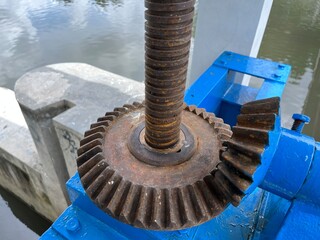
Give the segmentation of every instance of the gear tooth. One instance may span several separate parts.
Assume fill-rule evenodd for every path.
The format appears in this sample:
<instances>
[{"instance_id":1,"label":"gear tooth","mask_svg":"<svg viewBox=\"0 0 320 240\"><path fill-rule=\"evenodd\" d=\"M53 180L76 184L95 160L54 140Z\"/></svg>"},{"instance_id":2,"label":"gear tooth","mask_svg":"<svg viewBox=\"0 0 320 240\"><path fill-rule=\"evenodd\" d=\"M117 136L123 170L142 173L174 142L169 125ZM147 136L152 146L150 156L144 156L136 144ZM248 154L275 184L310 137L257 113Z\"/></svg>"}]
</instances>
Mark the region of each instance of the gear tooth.
<instances>
[{"instance_id":1,"label":"gear tooth","mask_svg":"<svg viewBox=\"0 0 320 240\"><path fill-rule=\"evenodd\" d=\"M214 127L217 133L223 134L229 137L230 138L233 134L233 133L229 127L226 127L229 125L219 123L218 125Z\"/></svg>"},{"instance_id":2,"label":"gear tooth","mask_svg":"<svg viewBox=\"0 0 320 240\"><path fill-rule=\"evenodd\" d=\"M190 112L194 112L194 114L197 108L195 105L190 105L189 107L188 105L188 109Z\"/></svg>"},{"instance_id":3,"label":"gear tooth","mask_svg":"<svg viewBox=\"0 0 320 240\"><path fill-rule=\"evenodd\" d=\"M93 148L97 146L102 146L102 140L100 139L95 139L90 142L86 143L86 144L81 146L77 151L78 155L81 155Z\"/></svg>"},{"instance_id":4,"label":"gear tooth","mask_svg":"<svg viewBox=\"0 0 320 240\"><path fill-rule=\"evenodd\" d=\"M138 108L143 106L144 105L138 102L133 102L133 105Z\"/></svg>"},{"instance_id":5,"label":"gear tooth","mask_svg":"<svg viewBox=\"0 0 320 240\"><path fill-rule=\"evenodd\" d=\"M215 123L215 117L210 116L210 118L209 116L207 120L210 125L214 125Z\"/></svg>"},{"instance_id":6,"label":"gear tooth","mask_svg":"<svg viewBox=\"0 0 320 240\"><path fill-rule=\"evenodd\" d=\"M96 199L96 198L100 193L106 181L108 181L110 178L114 173L114 171L108 167L101 172L101 173L96 179L96 180L89 185L86 190L86 192L90 197L92 199Z\"/></svg>"},{"instance_id":7,"label":"gear tooth","mask_svg":"<svg viewBox=\"0 0 320 240\"><path fill-rule=\"evenodd\" d=\"M122 210L120 214L120 220L126 223L131 224L133 223L138 207L138 205L141 193L142 187L138 185L131 185L128 194L128 196L125 202L124 202Z\"/></svg>"},{"instance_id":8,"label":"gear tooth","mask_svg":"<svg viewBox=\"0 0 320 240\"><path fill-rule=\"evenodd\" d=\"M181 187L183 188L178 188L178 192L177 190L178 196L178 206L180 214L180 218L182 225L184 228L187 227L195 225L195 224L197 221L195 213L195 210L190 198L190 196L188 193L188 189L185 187Z\"/></svg>"},{"instance_id":9,"label":"gear tooth","mask_svg":"<svg viewBox=\"0 0 320 240\"><path fill-rule=\"evenodd\" d=\"M117 111L112 111L114 112L107 112L106 111L105 116L113 116L120 117L118 116L122 115L122 113Z\"/></svg>"},{"instance_id":10,"label":"gear tooth","mask_svg":"<svg viewBox=\"0 0 320 240\"><path fill-rule=\"evenodd\" d=\"M102 152L102 150L101 146L95 146L95 147L79 156L77 159L77 166L79 167L95 155Z\"/></svg>"},{"instance_id":11,"label":"gear tooth","mask_svg":"<svg viewBox=\"0 0 320 240\"><path fill-rule=\"evenodd\" d=\"M233 139L237 139L248 142L249 144L258 145L264 145L268 144L269 140L269 135L267 130L262 130L251 128L235 126L234 128L233 126Z\"/></svg>"},{"instance_id":12,"label":"gear tooth","mask_svg":"<svg viewBox=\"0 0 320 240\"><path fill-rule=\"evenodd\" d=\"M215 179L215 183L223 193L229 200L232 204L233 206L237 206L239 205L242 198L243 198L244 194L229 181L220 171L216 171L214 177Z\"/></svg>"},{"instance_id":13,"label":"gear tooth","mask_svg":"<svg viewBox=\"0 0 320 240\"><path fill-rule=\"evenodd\" d=\"M196 115L200 116L202 114L207 111L203 108L196 108L194 112L196 113Z\"/></svg>"},{"instance_id":14,"label":"gear tooth","mask_svg":"<svg viewBox=\"0 0 320 240\"><path fill-rule=\"evenodd\" d=\"M86 137L92 135L92 134L100 132L100 133L104 133L106 131L106 127L104 126L98 126L100 127L93 128L85 132L84 137Z\"/></svg>"},{"instance_id":15,"label":"gear tooth","mask_svg":"<svg viewBox=\"0 0 320 240\"><path fill-rule=\"evenodd\" d=\"M262 99L248 102L242 105L245 105L243 106L254 105L264 103L271 103L275 102L280 104L280 97L272 97L270 98Z\"/></svg>"},{"instance_id":16,"label":"gear tooth","mask_svg":"<svg viewBox=\"0 0 320 240\"><path fill-rule=\"evenodd\" d=\"M115 192L117 189L122 179L120 176L115 173L111 176L111 177L105 184L101 190L100 194L96 197L96 202L98 203L99 207L105 211L106 211L105 207L106 208L113 197Z\"/></svg>"},{"instance_id":17,"label":"gear tooth","mask_svg":"<svg viewBox=\"0 0 320 240\"><path fill-rule=\"evenodd\" d=\"M264 147L250 146L252 145L248 146L246 143L238 141L233 141L235 140L231 139L223 143L223 145L227 146L229 148L233 149L234 151L238 151L247 156L251 158L258 159L260 159L262 154L264 150Z\"/></svg>"},{"instance_id":18,"label":"gear tooth","mask_svg":"<svg viewBox=\"0 0 320 240\"><path fill-rule=\"evenodd\" d=\"M212 175L207 175L204 179L204 181L213 195L217 198L219 206L221 206L222 209L224 209L226 205L227 205L229 201L227 196L218 184L216 184L214 176L211 174Z\"/></svg>"},{"instance_id":19,"label":"gear tooth","mask_svg":"<svg viewBox=\"0 0 320 240\"><path fill-rule=\"evenodd\" d=\"M200 222L201 222L209 220L210 216L208 207L196 184L192 185L187 186L187 187L191 201L193 206L197 221Z\"/></svg>"},{"instance_id":20,"label":"gear tooth","mask_svg":"<svg viewBox=\"0 0 320 240\"><path fill-rule=\"evenodd\" d=\"M131 184L131 183L122 179L118 185L106 209L110 215L115 217L118 218L122 210L124 204L128 195Z\"/></svg>"},{"instance_id":21,"label":"gear tooth","mask_svg":"<svg viewBox=\"0 0 320 240\"><path fill-rule=\"evenodd\" d=\"M145 223L139 218L136 218L133 223L133 224L135 227L144 229L147 227L143 224Z\"/></svg>"},{"instance_id":22,"label":"gear tooth","mask_svg":"<svg viewBox=\"0 0 320 240\"><path fill-rule=\"evenodd\" d=\"M216 118L216 115L214 113L210 112L208 112L208 117L211 117Z\"/></svg>"},{"instance_id":23,"label":"gear tooth","mask_svg":"<svg viewBox=\"0 0 320 240\"><path fill-rule=\"evenodd\" d=\"M241 191L244 192L246 191L248 187L252 184L252 180L249 179L245 176L241 176L240 172L237 172L230 167L229 167L225 164L222 162L220 163L219 163L217 167L220 172L236 187Z\"/></svg>"},{"instance_id":24,"label":"gear tooth","mask_svg":"<svg viewBox=\"0 0 320 240\"><path fill-rule=\"evenodd\" d=\"M92 141L97 139L101 139L103 138L103 134L99 132L98 132L96 133L95 133L86 137L81 140L80 141L80 146L84 145Z\"/></svg>"},{"instance_id":25,"label":"gear tooth","mask_svg":"<svg viewBox=\"0 0 320 240\"><path fill-rule=\"evenodd\" d=\"M218 133L217 137L218 139L218 141L219 139L221 143L222 143L230 139L230 136L223 133Z\"/></svg>"},{"instance_id":26,"label":"gear tooth","mask_svg":"<svg viewBox=\"0 0 320 240\"><path fill-rule=\"evenodd\" d=\"M260 166L260 161L255 160L248 157L244 155L228 150L229 151L221 151L220 154L220 160L233 167L243 174L249 177L250 177L254 174L259 164Z\"/></svg>"},{"instance_id":27,"label":"gear tooth","mask_svg":"<svg viewBox=\"0 0 320 240\"><path fill-rule=\"evenodd\" d=\"M90 128L96 128L100 126L105 126L106 127L110 126L111 122L112 121L106 120L104 121L102 121L91 124Z\"/></svg>"},{"instance_id":28,"label":"gear tooth","mask_svg":"<svg viewBox=\"0 0 320 240\"><path fill-rule=\"evenodd\" d=\"M237 126L245 127L249 127L259 129L269 130L273 130L274 128L276 118L276 114L272 113L268 114L242 114L238 115L237 120Z\"/></svg>"},{"instance_id":29,"label":"gear tooth","mask_svg":"<svg viewBox=\"0 0 320 240\"><path fill-rule=\"evenodd\" d=\"M85 190L92 182L96 181L95 180L100 174L104 169L108 167L108 165L105 161L101 161L88 171L90 172L85 173L85 175L81 177L81 181L84 188Z\"/></svg>"},{"instance_id":30,"label":"gear tooth","mask_svg":"<svg viewBox=\"0 0 320 240\"><path fill-rule=\"evenodd\" d=\"M201 117L206 120L208 119L209 115L206 111L202 112L198 115Z\"/></svg>"},{"instance_id":31,"label":"gear tooth","mask_svg":"<svg viewBox=\"0 0 320 240\"><path fill-rule=\"evenodd\" d=\"M210 190L207 184L203 181L199 181L195 184L194 188L195 187L199 193L198 195L201 195L206 205L206 207L211 217L213 217L221 213L222 209L222 208L219 201L215 195Z\"/></svg>"},{"instance_id":32,"label":"gear tooth","mask_svg":"<svg viewBox=\"0 0 320 240\"><path fill-rule=\"evenodd\" d=\"M221 144L226 141L230 139L233 133L232 132L229 125L219 122L214 122L214 128L217 134L217 138L220 140Z\"/></svg>"},{"instance_id":33,"label":"gear tooth","mask_svg":"<svg viewBox=\"0 0 320 240\"><path fill-rule=\"evenodd\" d=\"M78 167L78 172L80 176L82 176L91 169L102 160L104 159L103 155L100 153L99 153L95 155L85 162L85 163Z\"/></svg>"},{"instance_id":34,"label":"gear tooth","mask_svg":"<svg viewBox=\"0 0 320 240\"><path fill-rule=\"evenodd\" d=\"M113 111L124 113L128 112L129 109L125 107L117 107L113 109L115 110Z\"/></svg>"},{"instance_id":35,"label":"gear tooth","mask_svg":"<svg viewBox=\"0 0 320 240\"><path fill-rule=\"evenodd\" d=\"M183 108L182 106L183 110L187 110L188 106L184 101L183 104Z\"/></svg>"},{"instance_id":36,"label":"gear tooth","mask_svg":"<svg viewBox=\"0 0 320 240\"><path fill-rule=\"evenodd\" d=\"M260 114L273 113L277 115L279 114L280 100L279 98L268 98L270 99L265 99L251 102L243 105L240 112L242 114Z\"/></svg>"},{"instance_id":37,"label":"gear tooth","mask_svg":"<svg viewBox=\"0 0 320 240\"><path fill-rule=\"evenodd\" d=\"M99 119L96 121L101 122L108 120L109 121L114 121L116 118L116 116L112 115L108 115L110 116L106 116L98 118Z\"/></svg>"},{"instance_id":38,"label":"gear tooth","mask_svg":"<svg viewBox=\"0 0 320 240\"><path fill-rule=\"evenodd\" d=\"M214 126L214 127L221 126L225 126L223 125L229 126L226 124L224 124L223 120L220 118L215 117L214 114L209 114L207 118L206 119L209 123L210 124Z\"/></svg>"},{"instance_id":39,"label":"gear tooth","mask_svg":"<svg viewBox=\"0 0 320 240\"><path fill-rule=\"evenodd\" d=\"M133 110L137 108L133 105L129 104L124 104L123 107L125 107L125 108Z\"/></svg>"},{"instance_id":40,"label":"gear tooth","mask_svg":"<svg viewBox=\"0 0 320 240\"><path fill-rule=\"evenodd\" d=\"M213 119L214 123L214 127L215 129L219 129L224 128L229 129L227 126L227 125L220 121L216 121L220 118L215 118Z\"/></svg>"},{"instance_id":41,"label":"gear tooth","mask_svg":"<svg viewBox=\"0 0 320 240\"><path fill-rule=\"evenodd\" d=\"M178 198L176 189L165 189L166 209L166 227L172 229L177 229L179 225L180 227L181 225L181 223L177 206L178 206Z\"/></svg>"},{"instance_id":42,"label":"gear tooth","mask_svg":"<svg viewBox=\"0 0 320 240\"><path fill-rule=\"evenodd\" d=\"M165 200L164 191L160 189L154 189L153 200L153 207L151 217L151 222L150 227L155 230L158 230L163 228L164 226L165 228Z\"/></svg>"},{"instance_id":43,"label":"gear tooth","mask_svg":"<svg viewBox=\"0 0 320 240\"><path fill-rule=\"evenodd\" d=\"M153 193L151 188L142 187L139 202L137 213L134 220L134 225L140 228L145 228L149 227L150 223L150 218L152 206Z\"/></svg>"}]
</instances>

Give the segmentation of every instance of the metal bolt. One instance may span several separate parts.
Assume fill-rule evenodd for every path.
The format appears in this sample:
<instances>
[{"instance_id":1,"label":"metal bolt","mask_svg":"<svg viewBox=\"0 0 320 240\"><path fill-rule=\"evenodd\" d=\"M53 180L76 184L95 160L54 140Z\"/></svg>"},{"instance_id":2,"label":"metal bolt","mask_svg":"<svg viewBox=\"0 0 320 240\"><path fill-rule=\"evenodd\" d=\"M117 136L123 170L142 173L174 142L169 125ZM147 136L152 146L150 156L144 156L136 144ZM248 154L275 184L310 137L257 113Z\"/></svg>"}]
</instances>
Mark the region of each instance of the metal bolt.
<instances>
[{"instance_id":1,"label":"metal bolt","mask_svg":"<svg viewBox=\"0 0 320 240\"><path fill-rule=\"evenodd\" d=\"M272 77L276 78L280 78L282 75L276 73L272 75L274 76Z\"/></svg>"},{"instance_id":2,"label":"metal bolt","mask_svg":"<svg viewBox=\"0 0 320 240\"><path fill-rule=\"evenodd\" d=\"M293 114L292 118L294 119L294 122L292 126L291 130L293 130L299 133L301 133L305 124L308 124L310 121L310 117L307 116L302 114L296 114L298 113L294 114Z\"/></svg>"},{"instance_id":3,"label":"metal bolt","mask_svg":"<svg viewBox=\"0 0 320 240\"><path fill-rule=\"evenodd\" d=\"M66 222L65 226L68 231L72 232L76 232L81 228L80 223L78 219L74 217L72 217Z\"/></svg>"}]
</instances>

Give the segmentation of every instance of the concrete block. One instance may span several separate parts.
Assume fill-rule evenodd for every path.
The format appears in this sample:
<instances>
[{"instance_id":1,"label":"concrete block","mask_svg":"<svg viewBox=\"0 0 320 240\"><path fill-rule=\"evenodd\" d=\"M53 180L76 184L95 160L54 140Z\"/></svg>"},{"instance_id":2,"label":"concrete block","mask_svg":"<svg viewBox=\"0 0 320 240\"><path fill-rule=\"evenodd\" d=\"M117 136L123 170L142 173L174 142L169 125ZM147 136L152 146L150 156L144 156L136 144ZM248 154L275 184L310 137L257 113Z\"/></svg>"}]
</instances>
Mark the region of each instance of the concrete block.
<instances>
[{"instance_id":1,"label":"concrete block","mask_svg":"<svg viewBox=\"0 0 320 240\"><path fill-rule=\"evenodd\" d=\"M14 92L8 89L0 88L0 174L0 185L4 188L13 193L29 205L48 219L53 220L58 216L58 212L54 210L54 205L48 196L48 191L46 177L43 167L37 153L37 151L30 133L19 106L15 98Z\"/></svg>"}]
</instances>

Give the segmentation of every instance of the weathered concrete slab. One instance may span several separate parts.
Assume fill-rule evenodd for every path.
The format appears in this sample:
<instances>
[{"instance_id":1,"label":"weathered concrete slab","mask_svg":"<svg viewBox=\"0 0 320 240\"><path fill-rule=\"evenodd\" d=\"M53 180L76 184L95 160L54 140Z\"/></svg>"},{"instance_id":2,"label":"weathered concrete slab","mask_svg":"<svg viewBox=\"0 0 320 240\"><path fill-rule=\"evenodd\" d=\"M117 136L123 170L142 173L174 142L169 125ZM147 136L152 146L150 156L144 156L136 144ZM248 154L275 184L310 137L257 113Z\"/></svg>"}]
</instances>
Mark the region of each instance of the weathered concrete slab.
<instances>
[{"instance_id":1,"label":"weathered concrete slab","mask_svg":"<svg viewBox=\"0 0 320 240\"><path fill-rule=\"evenodd\" d=\"M108 111L112 111L114 107L121 106L126 103L131 103L134 101L142 101L144 97L144 84L102 70L86 64L76 63L59 64L51 65L28 72L17 81L15 88L16 97L19 103L29 128L47 178L50 190L48 197L50 201L56 200L55 212L61 212L65 207L66 203L62 199L66 199L65 181L76 172L76 153L80 140L84 133L97 118L102 116Z\"/></svg>"},{"instance_id":2,"label":"weathered concrete slab","mask_svg":"<svg viewBox=\"0 0 320 240\"><path fill-rule=\"evenodd\" d=\"M57 216L57 212L53 210L53 207L48 197L48 189L46 185L46 179L41 162L39 158L32 138L19 106L15 98L14 92L8 89L0 88L0 172L0 185L20 198L37 211L49 219L55 219Z\"/></svg>"}]
</instances>

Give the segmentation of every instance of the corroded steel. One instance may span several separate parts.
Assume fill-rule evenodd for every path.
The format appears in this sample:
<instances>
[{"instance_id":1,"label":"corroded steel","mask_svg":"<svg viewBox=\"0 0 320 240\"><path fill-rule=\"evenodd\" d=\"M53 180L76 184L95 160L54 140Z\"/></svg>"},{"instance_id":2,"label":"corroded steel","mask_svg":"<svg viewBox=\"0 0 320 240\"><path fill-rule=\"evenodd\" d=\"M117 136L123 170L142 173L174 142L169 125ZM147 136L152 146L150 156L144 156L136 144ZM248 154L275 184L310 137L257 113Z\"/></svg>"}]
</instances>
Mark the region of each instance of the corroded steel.
<instances>
[{"instance_id":1,"label":"corroded steel","mask_svg":"<svg viewBox=\"0 0 320 240\"><path fill-rule=\"evenodd\" d=\"M145 87L146 119L145 140L148 145L156 149L165 149L169 150L179 144L180 136L181 113L183 109L183 102L188 63L195 0L145 0L145 5L147 9L145 13L146 22L145 27L146 30L145 37L146 42L145 47Z\"/></svg>"},{"instance_id":2,"label":"corroded steel","mask_svg":"<svg viewBox=\"0 0 320 240\"><path fill-rule=\"evenodd\" d=\"M218 164L217 169L217 178L219 178L221 183L228 179L228 184L221 184L225 187L230 184L230 189L224 189L224 194L228 192L236 192L239 194L229 200L233 203L232 204L237 206L241 199L239 196L243 196L253 181L253 176L257 169L262 164L261 159L266 147L269 145L269 131L271 131L275 128L276 116L279 114L280 98L276 97L272 98L260 100L247 103L242 106L240 114L237 118L237 125L232 128L233 133L232 138L222 144L226 147L220 151L220 157L221 163Z\"/></svg>"},{"instance_id":3,"label":"corroded steel","mask_svg":"<svg viewBox=\"0 0 320 240\"><path fill-rule=\"evenodd\" d=\"M144 108L142 104L135 103L134 105L126 105L113 111L98 119L97 123L91 125L91 129L87 131L78 151L79 156L77 160L78 170L83 186L89 196L101 209L115 218L139 228L162 230L180 229L194 226L209 220L222 212L230 201L240 201L242 196L240 191L234 188L230 182L220 176L216 168L219 162L219 150L222 146L222 142L230 138L232 133L229 125L223 123L222 119L216 117L212 114L206 113L204 109L199 109L194 106L185 107L182 113L182 122L193 134L196 148L191 158L177 165L170 165L163 167L156 167L138 159L131 152L127 140L140 124L145 121ZM180 158L178 152L171 158Z\"/></svg>"}]
</instances>

